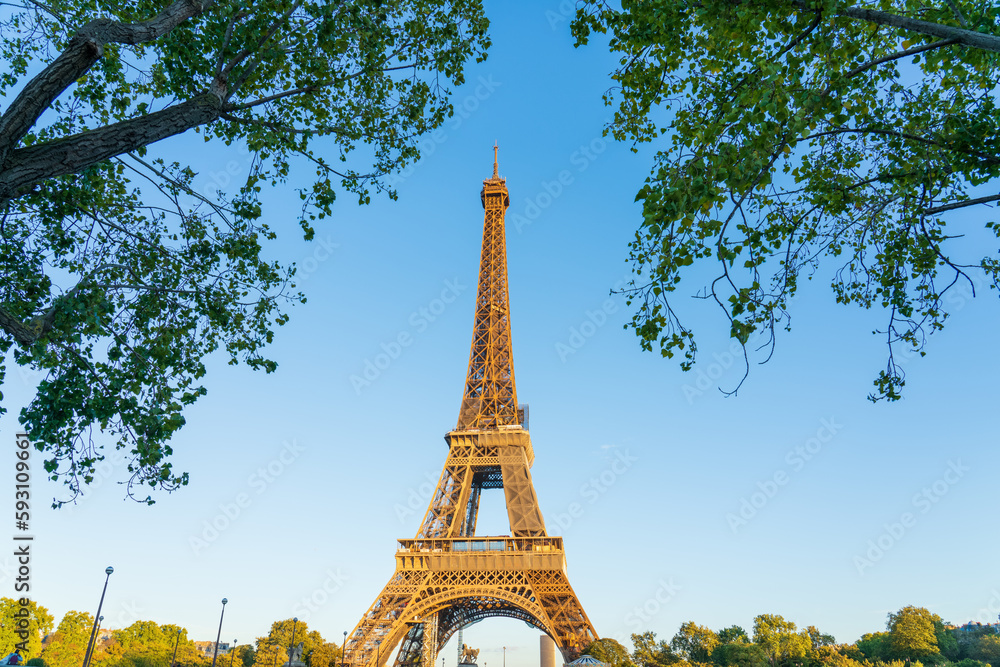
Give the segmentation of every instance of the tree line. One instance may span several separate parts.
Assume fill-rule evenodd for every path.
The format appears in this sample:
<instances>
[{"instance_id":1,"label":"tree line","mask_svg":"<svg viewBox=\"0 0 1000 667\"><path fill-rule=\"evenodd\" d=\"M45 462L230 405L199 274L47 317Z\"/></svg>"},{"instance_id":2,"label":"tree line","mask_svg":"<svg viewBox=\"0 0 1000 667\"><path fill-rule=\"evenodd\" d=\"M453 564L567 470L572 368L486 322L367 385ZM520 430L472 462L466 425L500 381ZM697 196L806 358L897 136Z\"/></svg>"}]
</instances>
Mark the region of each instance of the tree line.
<instances>
[{"instance_id":1,"label":"tree line","mask_svg":"<svg viewBox=\"0 0 1000 667\"><path fill-rule=\"evenodd\" d=\"M189 639L187 629L175 624L160 624L147 620L137 620L126 628L112 630L110 639L97 643L91 661L92 667L170 667L172 658L177 667L208 667L213 660L198 649L194 640ZM87 612L68 611L56 627L53 617L46 608L32 601L30 607L29 638L20 654L32 667L80 667L83 663L95 618ZM267 635L241 645L237 644L235 651L220 659L219 667L278 667L287 661L294 628L294 644L303 643L302 659L308 667L334 667L341 655L341 647L325 640L318 631L309 630L307 622L288 619L273 622ZM19 607L17 600L0 597L0 654L5 655L14 651L21 640L16 633L12 615Z\"/></svg>"},{"instance_id":2,"label":"tree line","mask_svg":"<svg viewBox=\"0 0 1000 667\"><path fill-rule=\"evenodd\" d=\"M952 626L944 622L941 617L922 607L907 606L888 615L885 631L867 633L852 644L838 644L833 636L822 632L812 625L801 630L780 615L762 614L755 618L751 634L736 625L716 631L691 621L683 623L670 641L657 640L654 631L630 635L635 650L631 652L614 639L599 639L584 652L615 667L945 667L1000 667L1000 635L997 626L982 625Z\"/></svg>"}]
</instances>

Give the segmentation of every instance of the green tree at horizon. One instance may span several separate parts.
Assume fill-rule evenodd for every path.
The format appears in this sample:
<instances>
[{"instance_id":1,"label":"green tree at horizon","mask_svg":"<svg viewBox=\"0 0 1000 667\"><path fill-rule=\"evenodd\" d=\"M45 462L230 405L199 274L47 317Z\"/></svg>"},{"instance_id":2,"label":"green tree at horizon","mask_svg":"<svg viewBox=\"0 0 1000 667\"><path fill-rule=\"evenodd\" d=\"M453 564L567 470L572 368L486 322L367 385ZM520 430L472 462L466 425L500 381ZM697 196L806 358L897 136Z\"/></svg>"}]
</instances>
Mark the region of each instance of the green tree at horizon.
<instances>
[{"instance_id":1,"label":"green tree at horizon","mask_svg":"<svg viewBox=\"0 0 1000 667\"><path fill-rule=\"evenodd\" d=\"M79 667L83 662L94 621L93 616L88 613L70 610L64 615L56 629L54 634L50 637L43 650L41 656L46 662L46 667Z\"/></svg>"},{"instance_id":2,"label":"green tree at horizon","mask_svg":"<svg viewBox=\"0 0 1000 667\"><path fill-rule=\"evenodd\" d=\"M41 656L41 639L52 630L54 619L47 609L33 600L27 600L28 604L23 608L19 599L3 597L0 600L0 658L13 652L22 641L18 634L20 616L22 609L27 609L27 625L28 637L25 643L25 650L19 652L22 659L26 660Z\"/></svg>"}]
</instances>

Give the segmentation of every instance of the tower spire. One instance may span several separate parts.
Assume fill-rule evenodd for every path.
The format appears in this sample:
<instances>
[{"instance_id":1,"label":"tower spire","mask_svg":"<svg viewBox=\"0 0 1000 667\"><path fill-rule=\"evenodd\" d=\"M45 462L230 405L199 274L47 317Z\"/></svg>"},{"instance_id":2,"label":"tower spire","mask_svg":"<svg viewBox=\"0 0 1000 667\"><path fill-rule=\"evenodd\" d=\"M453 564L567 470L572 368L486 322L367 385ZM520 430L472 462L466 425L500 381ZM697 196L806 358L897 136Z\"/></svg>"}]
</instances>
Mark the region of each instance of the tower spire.
<instances>
[{"instance_id":1,"label":"tower spire","mask_svg":"<svg viewBox=\"0 0 1000 667\"><path fill-rule=\"evenodd\" d=\"M458 423L458 429L495 429L502 426L519 424L512 356L506 254L504 214L510 202L505 180L498 176L498 147L495 143L493 178L483 181L481 199L485 211L482 247L473 334L467 378Z\"/></svg>"}]
</instances>

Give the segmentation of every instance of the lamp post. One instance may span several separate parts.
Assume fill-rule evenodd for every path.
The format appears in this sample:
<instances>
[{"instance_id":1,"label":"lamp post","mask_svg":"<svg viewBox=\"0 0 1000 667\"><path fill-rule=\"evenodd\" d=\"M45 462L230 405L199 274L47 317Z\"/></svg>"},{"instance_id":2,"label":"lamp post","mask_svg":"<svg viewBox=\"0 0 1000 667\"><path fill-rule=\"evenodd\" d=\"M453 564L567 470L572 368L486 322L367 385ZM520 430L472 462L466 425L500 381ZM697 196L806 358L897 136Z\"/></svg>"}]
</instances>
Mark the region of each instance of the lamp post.
<instances>
[{"instance_id":1,"label":"lamp post","mask_svg":"<svg viewBox=\"0 0 1000 667\"><path fill-rule=\"evenodd\" d=\"M213 656L212 667L215 667L218 651L219 640L221 636L221 630L224 616L225 606L228 601L225 597L222 600L222 611L220 615L220 622L216 640L214 648Z\"/></svg>"},{"instance_id":2,"label":"lamp post","mask_svg":"<svg viewBox=\"0 0 1000 667\"><path fill-rule=\"evenodd\" d=\"M230 667L232 667L235 657L236 648L238 641L239 640L234 639L233 646L231 652L231 662Z\"/></svg>"},{"instance_id":3,"label":"lamp post","mask_svg":"<svg viewBox=\"0 0 1000 667\"><path fill-rule=\"evenodd\" d=\"M348 632L344 630L343 635L342 653L341 660L341 667L345 667L346 661L346 641Z\"/></svg>"},{"instance_id":4,"label":"lamp post","mask_svg":"<svg viewBox=\"0 0 1000 667\"><path fill-rule=\"evenodd\" d=\"M97 625L97 630L95 635L93 651L97 652L96 651L96 647L100 640L100 633L104 617L99 615Z\"/></svg>"},{"instance_id":5,"label":"lamp post","mask_svg":"<svg viewBox=\"0 0 1000 667\"><path fill-rule=\"evenodd\" d=\"M91 636L83 665L83 667L88 667L91 659L100 615L109 579L114 570L110 565L105 569L106 575L106 579L101 596L98 609L96 614Z\"/></svg>"},{"instance_id":6,"label":"lamp post","mask_svg":"<svg viewBox=\"0 0 1000 667\"><path fill-rule=\"evenodd\" d=\"M506 647L504 646L502 647L503 651L503 667L505 667L505 659Z\"/></svg>"},{"instance_id":7,"label":"lamp post","mask_svg":"<svg viewBox=\"0 0 1000 667\"><path fill-rule=\"evenodd\" d=\"M293 630L291 640L291 644L288 650L288 661L289 667L291 667L293 651L295 646L294 642L297 622L297 617L293 617Z\"/></svg>"},{"instance_id":8,"label":"lamp post","mask_svg":"<svg viewBox=\"0 0 1000 667\"><path fill-rule=\"evenodd\" d=\"M175 646L173 652L171 663L171 667L175 667L175 662L179 641L180 636L182 632L182 628L178 628L177 635L175 639Z\"/></svg>"}]
</instances>

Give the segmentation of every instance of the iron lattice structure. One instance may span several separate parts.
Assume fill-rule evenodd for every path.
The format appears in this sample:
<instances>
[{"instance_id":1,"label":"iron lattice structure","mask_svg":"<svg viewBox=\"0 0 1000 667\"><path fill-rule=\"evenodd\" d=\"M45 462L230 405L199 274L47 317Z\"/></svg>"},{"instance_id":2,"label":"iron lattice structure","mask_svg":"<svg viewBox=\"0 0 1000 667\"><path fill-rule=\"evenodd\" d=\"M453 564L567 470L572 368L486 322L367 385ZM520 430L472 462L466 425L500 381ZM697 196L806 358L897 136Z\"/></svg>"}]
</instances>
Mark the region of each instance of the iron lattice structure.
<instances>
[{"instance_id":1,"label":"iron lattice structure","mask_svg":"<svg viewBox=\"0 0 1000 667\"><path fill-rule=\"evenodd\" d=\"M504 216L509 204L509 196L504 179L499 177L495 146L494 177L484 181L481 197L485 211L484 228L473 335L466 384L457 429L493 428L518 424L521 420L518 415L512 356Z\"/></svg>"},{"instance_id":2,"label":"iron lattice structure","mask_svg":"<svg viewBox=\"0 0 1000 667\"><path fill-rule=\"evenodd\" d=\"M522 410L518 409L512 361L504 225L504 213L510 202L505 181L499 177L495 146L493 178L484 181L482 196L485 213L483 243L473 339L466 385L457 428L445 435L449 455L416 538L398 541L395 573L347 639L344 658L345 667L382 667L400 642L395 667L432 666L440 649L457 630L492 616L519 619L550 635L569 662L598 637L568 580L562 538L548 536L530 474L534 453ZM481 491L503 488L511 535L495 537L475 535Z\"/></svg>"}]
</instances>

